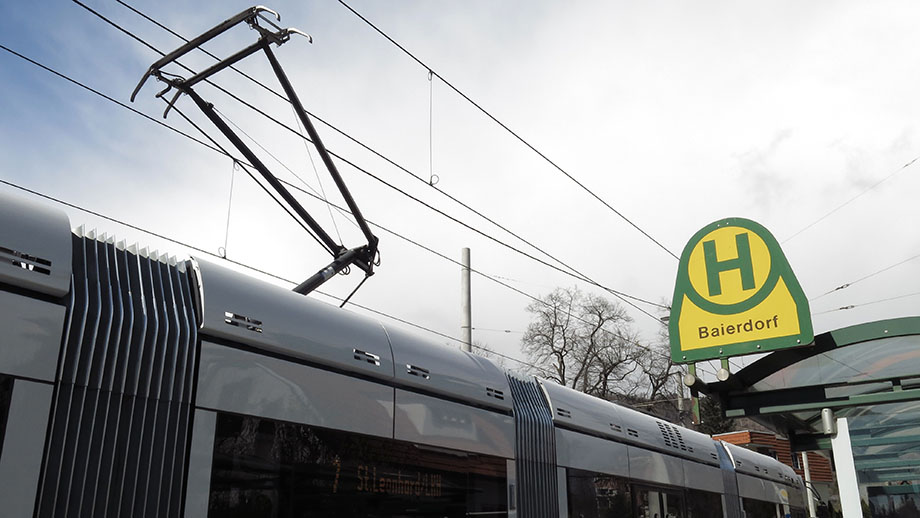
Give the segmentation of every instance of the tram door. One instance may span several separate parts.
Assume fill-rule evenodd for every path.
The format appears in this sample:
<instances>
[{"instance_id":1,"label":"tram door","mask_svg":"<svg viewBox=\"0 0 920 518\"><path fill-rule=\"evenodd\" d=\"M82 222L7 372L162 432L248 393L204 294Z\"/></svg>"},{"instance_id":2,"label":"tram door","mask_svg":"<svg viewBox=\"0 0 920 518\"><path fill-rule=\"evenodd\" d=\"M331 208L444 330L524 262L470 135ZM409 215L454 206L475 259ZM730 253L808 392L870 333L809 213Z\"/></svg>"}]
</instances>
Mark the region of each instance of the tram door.
<instances>
[{"instance_id":1,"label":"tram door","mask_svg":"<svg viewBox=\"0 0 920 518\"><path fill-rule=\"evenodd\" d=\"M684 499L682 493L672 490L662 488L642 487L636 487L634 490L635 500L635 518L684 518Z\"/></svg>"}]
</instances>

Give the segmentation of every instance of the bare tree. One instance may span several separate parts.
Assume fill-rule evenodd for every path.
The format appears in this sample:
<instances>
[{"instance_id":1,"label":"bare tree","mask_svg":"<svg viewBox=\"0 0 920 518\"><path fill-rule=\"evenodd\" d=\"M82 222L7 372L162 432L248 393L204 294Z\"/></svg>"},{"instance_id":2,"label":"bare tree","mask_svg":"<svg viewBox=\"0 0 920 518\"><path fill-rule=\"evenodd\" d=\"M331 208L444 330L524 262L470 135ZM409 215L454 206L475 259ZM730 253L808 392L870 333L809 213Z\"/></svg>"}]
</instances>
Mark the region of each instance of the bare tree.
<instances>
[{"instance_id":1,"label":"bare tree","mask_svg":"<svg viewBox=\"0 0 920 518\"><path fill-rule=\"evenodd\" d=\"M642 358L648 351L637 341L637 334L631 326L631 319L620 305L605 298L590 294L585 294L576 288L558 288L538 301L534 301L526 309L534 316L522 338L521 347L533 364L547 371L550 379L568 387L607 399L618 393L635 392L634 381Z\"/></svg>"},{"instance_id":2,"label":"bare tree","mask_svg":"<svg viewBox=\"0 0 920 518\"><path fill-rule=\"evenodd\" d=\"M665 326L660 326L657 342L649 347L648 352L640 361L639 369L644 379L644 384L646 389L645 398L652 401L667 399L676 401L682 394L680 366L674 363L671 357L668 331Z\"/></svg>"}]
</instances>

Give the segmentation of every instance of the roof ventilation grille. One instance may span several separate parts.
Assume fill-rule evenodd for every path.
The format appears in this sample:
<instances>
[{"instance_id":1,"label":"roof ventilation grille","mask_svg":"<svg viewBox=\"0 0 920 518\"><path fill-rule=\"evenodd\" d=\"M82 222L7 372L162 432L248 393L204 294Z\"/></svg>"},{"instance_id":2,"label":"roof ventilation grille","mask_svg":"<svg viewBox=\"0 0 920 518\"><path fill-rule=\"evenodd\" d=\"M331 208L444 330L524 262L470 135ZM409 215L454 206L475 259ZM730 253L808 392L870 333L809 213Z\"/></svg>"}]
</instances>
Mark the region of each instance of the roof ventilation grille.
<instances>
[{"instance_id":1,"label":"roof ventilation grille","mask_svg":"<svg viewBox=\"0 0 920 518\"><path fill-rule=\"evenodd\" d=\"M557 407L556 412L558 417L571 418L572 416L571 411L561 408Z\"/></svg>"},{"instance_id":2,"label":"roof ventilation grille","mask_svg":"<svg viewBox=\"0 0 920 518\"><path fill-rule=\"evenodd\" d=\"M356 349L353 349L354 359L360 361L364 361L375 366L380 366L380 356L364 351Z\"/></svg>"},{"instance_id":3,"label":"roof ventilation grille","mask_svg":"<svg viewBox=\"0 0 920 518\"><path fill-rule=\"evenodd\" d=\"M672 440L670 431L668 427L663 423L659 421L657 424L662 436L665 446L670 447L676 447Z\"/></svg>"},{"instance_id":4,"label":"roof ventilation grille","mask_svg":"<svg viewBox=\"0 0 920 518\"><path fill-rule=\"evenodd\" d=\"M661 433L661 437L665 446L679 450L693 453L693 447L687 445L684 441L684 437L680 432L680 428L670 424L658 420L658 429Z\"/></svg>"},{"instance_id":5,"label":"roof ventilation grille","mask_svg":"<svg viewBox=\"0 0 920 518\"><path fill-rule=\"evenodd\" d=\"M611 430L618 433L622 433L622 427L619 425L614 423L610 423L610 426Z\"/></svg>"},{"instance_id":6,"label":"roof ventilation grille","mask_svg":"<svg viewBox=\"0 0 920 518\"><path fill-rule=\"evenodd\" d=\"M430 380L430 371L427 369L409 364L406 364L407 372L408 374L419 377L426 380Z\"/></svg>"},{"instance_id":7,"label":"roof ventilation grille","mask_svg":"<svg viewBox=\"0 0 920 518\"><path fill-rule=\"evenodd\" d=\"M692 448L688 448L682 437L680 429L673 425L659 421L658 420L657 424L661 433L665 446L684 451L692 452Z\"/></svg>"},{"instance_id":8,"label":"roof ventilation grille","mask_svg":"<svg viewBox=\"0 0 920 518\"><path fill-rule=\"evenodd\" d=\"M262 321L234 313L230 312L225 312L225 323L237 327L241 327L254 332L261 333L263 332Z\"/></svg>"},{"instance_id":9,"label":"roof ventilation grille","mask_svg":"<svg viewBox=\"0 0 920 518\"><path fill-rule=\"evenodd\" d=\"M489 387L486 387L486 392L488 397L491 397L500 400L505 400L503 391Z\"/></svg>"},{"instance_id":10,"label":"roof ventilation grille","mask_svg":"<svg viewBox=\"0 0 920 518\"><path fill-rule=\"evenodd\" d=\"M632 437L637 438L639 437L639 432L636 430L635 429L627 428L627 434Z\"/></svg>"},{"instance_id":11,"label":"roof ventilation grille","mask_svg":"<svg viewBox=\"0 0 920 518\"><path fill-rule=\"evenodd\" d=\"M19 268L33 272L46 275L50 275L51 271L51 261L35 256L30 255L25 253L0 246L0 259L5 262Z\"/></svg>"}]
</instances>

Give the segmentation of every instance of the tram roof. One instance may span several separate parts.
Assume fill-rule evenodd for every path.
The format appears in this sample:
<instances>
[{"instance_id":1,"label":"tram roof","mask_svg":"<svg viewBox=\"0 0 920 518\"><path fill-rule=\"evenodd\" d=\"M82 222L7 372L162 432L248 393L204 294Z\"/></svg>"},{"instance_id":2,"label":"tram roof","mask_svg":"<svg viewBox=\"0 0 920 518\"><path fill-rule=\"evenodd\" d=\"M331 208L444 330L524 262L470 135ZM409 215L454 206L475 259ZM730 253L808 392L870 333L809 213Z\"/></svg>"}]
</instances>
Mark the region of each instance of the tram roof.
<instances>
[{"instance_id":1,"label":"tram roof","mask_svg":"<svg viewBox=\"0 0 920 518\"><path fill-rule=\"evenodd\" d=\"M912 481L920 484L920 317L909 317L866 323L819 334L810 346L773 352L732 375L727 381L709 384L704 392L721 396L726 417L749 417L789 437L795 451L830 449L830 435L823 431L821 412L826 408L833 410L836 417L847 417L856 467L862 481L873 483Z\"/></svg>"}]
</instances>

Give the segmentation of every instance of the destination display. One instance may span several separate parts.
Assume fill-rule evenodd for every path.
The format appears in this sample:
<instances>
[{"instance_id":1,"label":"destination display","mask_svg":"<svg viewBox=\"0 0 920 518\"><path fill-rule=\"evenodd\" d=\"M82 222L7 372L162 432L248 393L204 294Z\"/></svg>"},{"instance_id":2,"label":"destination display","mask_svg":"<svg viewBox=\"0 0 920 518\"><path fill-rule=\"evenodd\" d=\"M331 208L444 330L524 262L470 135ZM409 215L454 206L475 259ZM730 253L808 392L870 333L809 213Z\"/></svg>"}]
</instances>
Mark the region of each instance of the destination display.
<instances>
[{"instance_id":1,"label":"destination display","mask_svg":"<svg viewBox=\"0 0 920 518\"><path fill-rule=\"evenodd\" d=\"M684 248L679 265L669 324L672 358L675 362L684 363L767 351L810 344L814 339L808 302L777 241L767 229L755 222L740 218L730 218L711 223L695 234Z\"/></svg>"}]
</instances>

